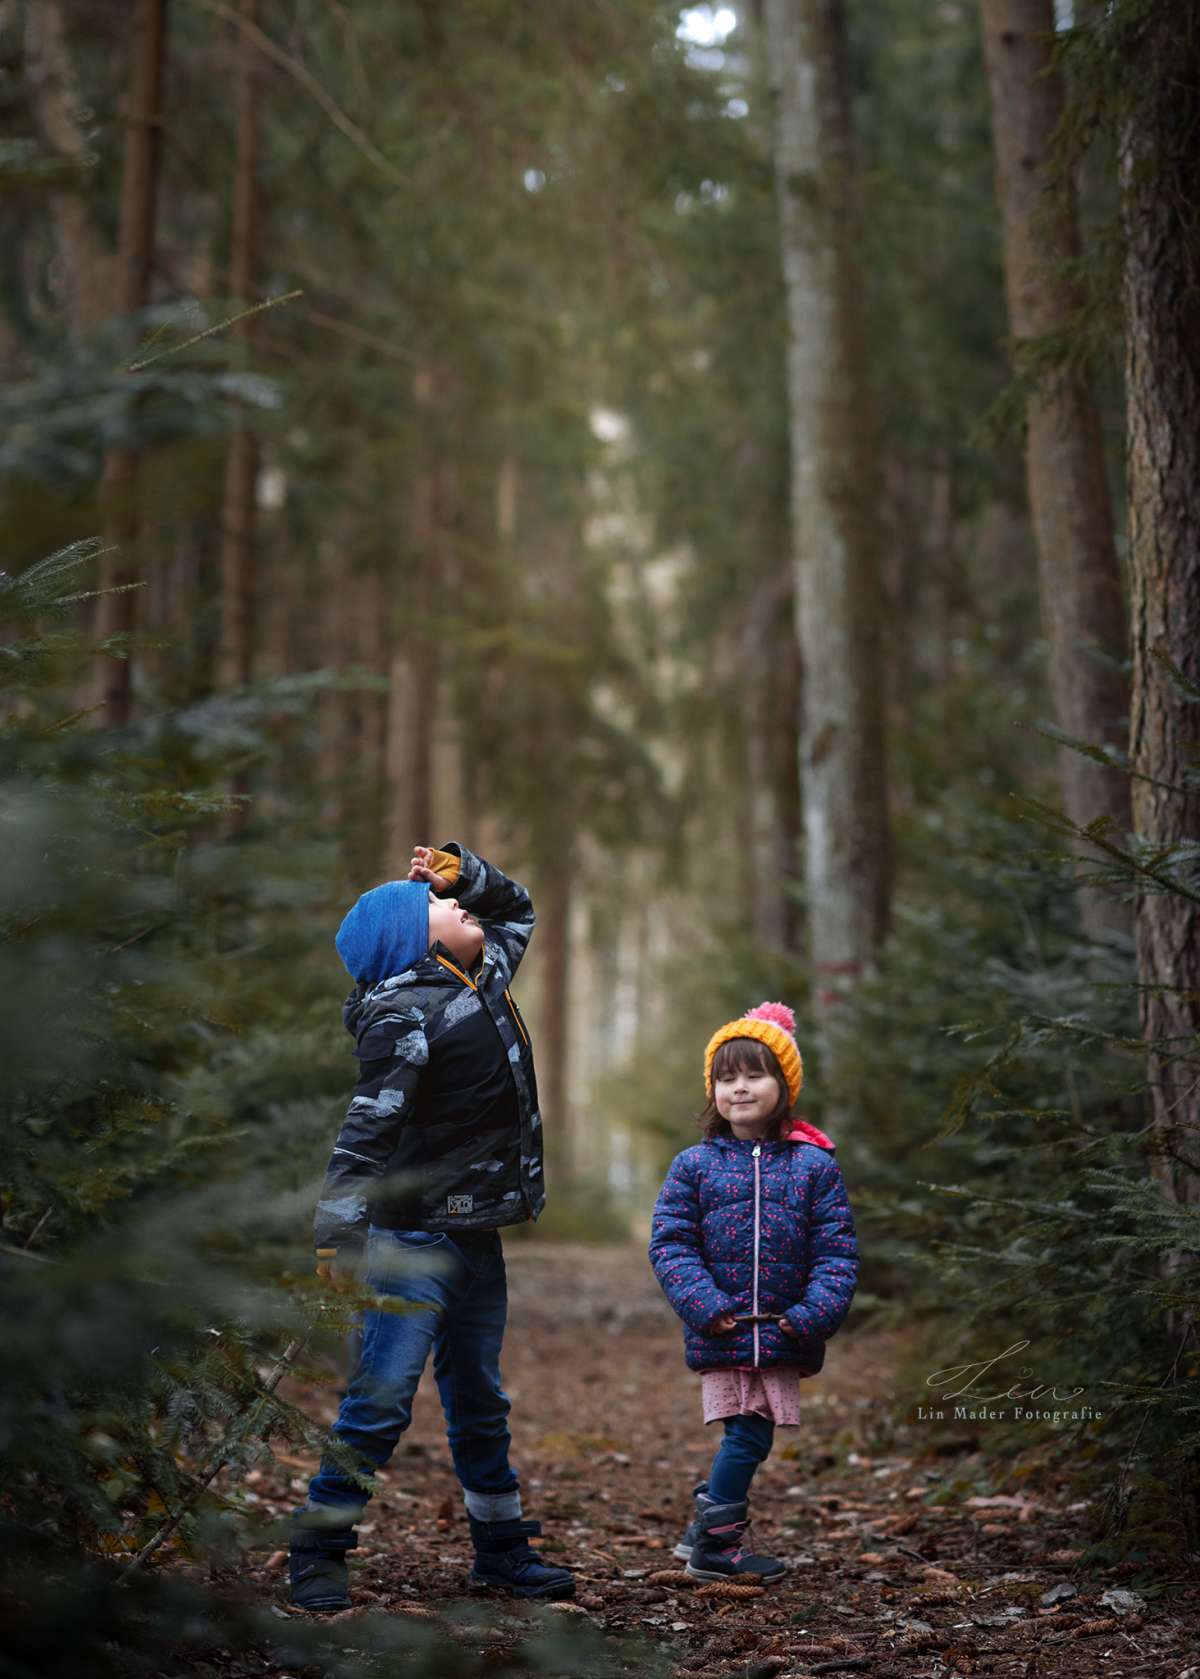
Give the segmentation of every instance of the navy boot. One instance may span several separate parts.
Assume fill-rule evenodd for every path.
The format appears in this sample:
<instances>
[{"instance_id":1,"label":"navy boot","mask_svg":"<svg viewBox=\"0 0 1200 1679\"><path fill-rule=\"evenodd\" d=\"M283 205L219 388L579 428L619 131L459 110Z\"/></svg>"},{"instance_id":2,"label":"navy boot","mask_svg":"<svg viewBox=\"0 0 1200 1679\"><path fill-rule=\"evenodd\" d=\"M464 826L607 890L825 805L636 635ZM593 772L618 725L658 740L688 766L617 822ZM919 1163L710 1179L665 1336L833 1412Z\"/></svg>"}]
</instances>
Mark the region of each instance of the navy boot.
<instances>
[{"instance_id":1,"label":"navy boot","mask_svg":"<svg viewBox=\"0 0 1200 1679\"><path fill-rule=\"evenodd\" d=\"M473 1589L498 1588L520 1598L555 1599L574 1595L575 1579L569 1570L549 1565L529 1545L529 1538L540 1535L541 1523L516 1518L487 1523L467 1515L475 1554L474 1564L468 1578L468 1586Z\"/></svg>"},{"instance_id":2,"label":"navy boot","mask_svg":"<svg viewBox=\"0 0 1200 1679\"><path fill-rule=\"evenodd\" d=\"M294 1524L290 1535L289 1559L290 1601L296 1607L306 1610L331 1612L350 1608L350 1601L346 1553L357 1546L357 1535L353 1529L323 1531Z\"/></svg>"},{"instance_id":3,"label":"navy boot","mask_svg":"<svg viewBox=\"0 0 1200 1679\"><path fill-rule=\"evenodd\" d=\"M718 1502L708 1495L708 1481L701 1481L693 1490L695 1512L692 1520L687 1527L681 1540L674 1548L673 1555L676 1559L686 1562L690 1559L700 1531L700 1518L703 1510Z\"/></svg>"}]
</instances>

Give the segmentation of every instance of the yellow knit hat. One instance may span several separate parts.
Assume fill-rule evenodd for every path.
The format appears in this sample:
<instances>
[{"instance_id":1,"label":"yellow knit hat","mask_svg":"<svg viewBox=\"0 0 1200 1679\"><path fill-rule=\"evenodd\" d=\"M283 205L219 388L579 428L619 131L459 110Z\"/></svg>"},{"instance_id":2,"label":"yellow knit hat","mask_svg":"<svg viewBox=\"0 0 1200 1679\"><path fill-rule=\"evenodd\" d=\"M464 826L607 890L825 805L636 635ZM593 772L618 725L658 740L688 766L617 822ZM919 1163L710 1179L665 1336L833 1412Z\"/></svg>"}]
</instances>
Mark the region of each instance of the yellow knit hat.
<instances>
[{"instance_id":1,"label":"yellow knit hat","mask_svg":"<svg viewBox=\"0 0 1200 1679\"><path fill-rule=\"evenodd\" d=\"M790 1102L794 1104L803 1085L803 1062L794 1037L794 1012L784 1004L773 1002L765 1002L746 1012L744 1016L721 1027L709 1040L705 1053L705 1081L708 1094L712 1095L712 1064L718 1048L724 1043L737 1038L750 1038L760 1041L774 1053L787 1084Z\"/></svg>"}]
</instances>

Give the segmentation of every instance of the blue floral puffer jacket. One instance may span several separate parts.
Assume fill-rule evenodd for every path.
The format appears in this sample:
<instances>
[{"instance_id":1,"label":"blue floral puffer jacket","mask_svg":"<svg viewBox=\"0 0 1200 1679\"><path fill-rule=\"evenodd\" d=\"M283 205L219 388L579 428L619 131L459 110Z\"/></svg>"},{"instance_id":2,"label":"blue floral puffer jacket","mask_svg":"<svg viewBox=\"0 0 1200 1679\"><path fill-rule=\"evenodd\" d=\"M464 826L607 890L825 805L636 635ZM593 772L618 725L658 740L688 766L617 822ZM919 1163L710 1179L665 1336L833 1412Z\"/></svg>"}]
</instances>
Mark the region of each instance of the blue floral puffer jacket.
<instances>
[{"instance_id":1,"label":"blue floral puffer jacket","mask_svg":"<svg viewBox=\"0 0 1200 1679\"><path fill-rule=\"evenodd\" d=\"M859 1264L855 1227L841 1171L833 1156L834 1144L814 1126L795 1120L788 1140L757 1143L751 1139L715 1138L684 1150L673 1161L654 1207L649 1256L659 1283L685 1327L685 1359L690 1369L793 1366L813 1375L823 1367L826 1343L844 1321L856 1288ZM722 1335L705 1333L715 1318L732 1311L736 1316L783 1314L800 1335L794 1339L773 1322L747 1322Z\"/></svg>"}]
</instances>

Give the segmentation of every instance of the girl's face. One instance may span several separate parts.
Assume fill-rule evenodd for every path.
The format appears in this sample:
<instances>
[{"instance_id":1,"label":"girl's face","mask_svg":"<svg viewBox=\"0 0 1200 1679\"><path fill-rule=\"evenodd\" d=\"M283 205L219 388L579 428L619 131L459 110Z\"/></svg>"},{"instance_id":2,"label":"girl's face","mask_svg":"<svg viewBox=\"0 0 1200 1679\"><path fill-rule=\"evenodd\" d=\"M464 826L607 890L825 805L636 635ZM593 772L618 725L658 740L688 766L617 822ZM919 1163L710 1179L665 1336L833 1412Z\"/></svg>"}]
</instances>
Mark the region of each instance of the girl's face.
<instances>
[{"instance_id":1,"label":"girl's face","mask_svg":"<svg viewBox=\"0 0 1200 1679\"><path fill-rule=\"evenodd\" d=\"M774 1074L765 1069L737 1068L714 1073L713 1088L714 1101L718 1112L728 1122L735 1138L762 1136L780 1103L780 1085Z\"/></svg>"}]
</instances>

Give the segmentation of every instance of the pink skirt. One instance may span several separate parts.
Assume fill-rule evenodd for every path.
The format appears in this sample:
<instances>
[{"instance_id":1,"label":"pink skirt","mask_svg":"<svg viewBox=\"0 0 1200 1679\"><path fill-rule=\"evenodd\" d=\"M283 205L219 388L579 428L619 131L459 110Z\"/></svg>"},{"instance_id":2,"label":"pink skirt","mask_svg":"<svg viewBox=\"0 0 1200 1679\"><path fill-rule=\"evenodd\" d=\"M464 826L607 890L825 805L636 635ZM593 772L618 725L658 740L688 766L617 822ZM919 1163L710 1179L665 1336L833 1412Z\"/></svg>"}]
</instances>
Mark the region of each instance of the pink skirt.
<instances>
[{"instance_id":1,"label":"pink skirt","mask_svg":"<svg viewBox=\"0 0 1200 1679\"><path fill-rule=\"evenodd\" d=\"M771 1419L777 1426L797 1426L800 1422L800 1371L790 1366L765 1370L745 1369L722 1369L701 1371L703 1412L705 1424L738 1414L759 1414Z\"/></svg>"}]
</instances>

